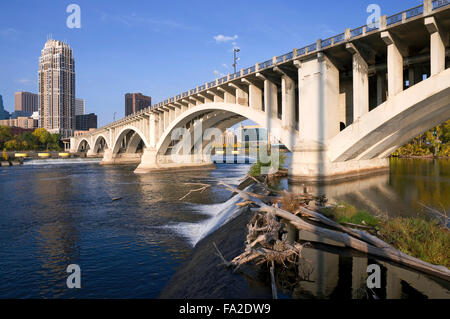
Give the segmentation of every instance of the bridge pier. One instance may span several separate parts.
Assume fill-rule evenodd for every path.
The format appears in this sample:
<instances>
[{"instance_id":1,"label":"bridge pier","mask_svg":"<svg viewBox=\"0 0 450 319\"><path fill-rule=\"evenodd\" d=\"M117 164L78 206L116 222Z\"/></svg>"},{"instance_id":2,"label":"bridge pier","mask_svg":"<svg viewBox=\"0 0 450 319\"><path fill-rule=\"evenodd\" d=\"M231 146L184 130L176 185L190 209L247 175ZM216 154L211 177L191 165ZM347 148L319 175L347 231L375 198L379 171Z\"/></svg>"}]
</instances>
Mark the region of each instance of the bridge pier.
<instances>
[{"instance_id":1,"label":"bridge pier","mask_svg":"<svg viewBox=\"0 0 450 319\"><path fill-rule=\"evenodd\" d=\"M157 160L157 152L155 148L145 148L143 153L141 157L141 161L137 168L136 168L134 172L138 174L141 173L146 173L156 169L158 169Z\"/></svg>"},{"instance_id":2,"label":"bridge pier","mask_svg":"<svg viewBox=\"0 0 450 319\"><path fill-rule=\"evenodd\" d=\"M389 158L378 158L366 160L351 160L343 162L331 162L329 152L326 146L312 143L308 145L305 143L294 148L291 165L289 169L289 180L294 183L299 182L325 182L343 180L349 179L361 176L375 174L389 169Z\"/></svg>"},{"instance_id":3,"label":"bridge pier","mask_svg":"<svg viewBox=\"0 0 450 319\"><path fill-rule=\"evenodd\" d=\"M300 138L293 150L292 164L289 170L290 180L294 182L317 182L344 179L376 172L382 170L386 170L389 166L389 159L350 160L343 162L332 162L333 154L330 153L328 146L331 139L340 132L339 123L340 111L339 96L339 70L327 56L321 53L316 58L302 63L299 69L299 117ZM367 81L365 69L358 66L364 62L357 56L357 80L364 90L364 94L368 94L366 89ZM359 117L368 112L368 103L367 98L360 96L358 104L354 108L355 115Z\"/></svg>"},{"instance_id":4,"label":"bridge pier","mask_svg":"<svg viewBox=\"0 0 450 319\"><path fill-rule=\"evenodd\" d=\"M113 153L112 149L106 149L104 152L102 161L99 163L102 165L110 165L114 164L113 157Z\"/></svg>"},{"instance_id":5,"label":"bridge pier","mask_svg":"<svg viewBox=\"0 0 450 319\"><path fill-rule=\"evenodd\" d=\"M210 158L202 156L199 160L196 155L190 155L183 157L178 158L179 161L174 162L171 157L171 155L158 155L155 148L146 148L141 158L140 163L133 173L139 174L143 174L153 172L171 170L187 170L210 169L214 169L215 167Z\"/></svg>"},{"instance_id":6,"label":"bridge pier","mask_svg":"<svg viewBox=\"0 0 450 319\"><path fill-rule=\"evenodd\" d=\"M95 151L91 149L90 148L87 152L86 156L89 157L97 157L97 153Z\"/></svg>"}]
</instances>

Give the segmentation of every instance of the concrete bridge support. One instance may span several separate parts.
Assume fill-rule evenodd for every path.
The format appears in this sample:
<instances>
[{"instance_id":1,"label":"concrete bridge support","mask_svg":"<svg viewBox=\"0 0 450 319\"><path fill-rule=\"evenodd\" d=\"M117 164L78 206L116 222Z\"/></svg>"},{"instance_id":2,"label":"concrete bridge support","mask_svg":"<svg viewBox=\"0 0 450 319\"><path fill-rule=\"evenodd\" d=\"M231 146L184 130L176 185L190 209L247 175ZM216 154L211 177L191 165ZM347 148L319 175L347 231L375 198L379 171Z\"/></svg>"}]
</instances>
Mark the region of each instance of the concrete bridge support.
<instances>
[{"instance_id":1,"label":"concrete bridge support","mask_svg":"<svg viewBox=\"0 0 450 319\"><path fill-rule=\"evenodd\" d=\"M295 80L287 75L283 75L281 80L282 104L282 124L285 129L293 131L295 130L296 122L295 101L296 103L295 92Z\"/></svg>"},{"instance_id":2,"label":"concrete bridge support","mask_svg":"<svg viewBox=\"0 0 450 319\"><path fill-rule=\"evenodd\" d=\"M368 65L354 44L348 43L346 47L352 54L352 62L353 84L353 122L355 122L363 115L369 112L369 84L368 69Z\"/></svg>"},{"instance_id":3,"label":"concrete bridge support","mask_svg":"<svg viewBox=\"0 0 450 319\"><path fill-rule=\"evenodd\" d=\"M294 178L304 180L312 176L321 177L329 176L335 173L332 168L331 162L327 155L327 141L339 132L339 71L333 63L323 54L319 53L317 57L308 61L303 62L299 70L299 121L300 141L294 148L291 171Z\"/></svg>"},{"instance_id":4,"label":"concrete bridge support","mask_svg":"<svg viewBox=\"0 0 450 319\"><path fill-rule=\"evenodd\" d=\"M403 91L404 82L403 73L403 56L401 52L402 48L402 45L399 40L395 39L394 35L387 31L381 33L381 37L387 46L387 58L388 80L388 99Z\"/></svg>"},{"instance_id":5,"label":"concrete bridge support","mask_svg":"<svg viewBox=\"0 0 450 319\"><path fill-rule=\"evenodd\" d=\"M249 84L249 103L250 107L256 110L262 110L263 106L262 105L263 98L261 97L263 96L262 89L252 82L247 81L249 80L243 79L243 82Z\"/></svg>"},{"instance_id":6,"label":"concrete bridge support","mask_svg":"<svg viewBox=\"0 0 450 319\"><path fill-rule=\"evenodd\" d=\"M430 34L430 55L431 71L431 75L437 74L445 70L445 46L444 39L448 40L448 31L442 29L438 25L434 17L427 17L424 22L427 29Z\"/></svg>"}]
</instances>

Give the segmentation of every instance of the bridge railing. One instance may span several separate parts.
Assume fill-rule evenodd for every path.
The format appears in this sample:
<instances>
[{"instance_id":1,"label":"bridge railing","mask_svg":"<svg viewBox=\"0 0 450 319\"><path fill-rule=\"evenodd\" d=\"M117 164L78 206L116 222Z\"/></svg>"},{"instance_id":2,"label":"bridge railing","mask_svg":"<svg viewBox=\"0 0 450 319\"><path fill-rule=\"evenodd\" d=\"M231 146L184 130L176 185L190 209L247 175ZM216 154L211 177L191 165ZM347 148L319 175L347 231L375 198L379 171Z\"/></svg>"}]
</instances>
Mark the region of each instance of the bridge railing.
<instances>
[{"instance_id":1,"label":"bridge railing","mask_svg":"<svg viewBox=\"0 0 450 319\"><path fill-rule=\"evenodd\" d=\"M275 64L284 63L289 61L296 57L302 56L318 50L317 42L276 57L275 61L272 59L259 63L259 67L258 70L263 70L271 67ZM187 91L191 94L194 94L236 79L236 78L256 72L256 66L252 66L242 69L242 72L237 72L200 86L193 90ZM424 12L424 5L420 5L415 7L387 17L387 27L409 19L422 15ZM373 25L366 25L350 30L350 39L356 38L380 29L380 21L379 21ZM343 43L346 39L346 33L342 33L320 41L320 49L324 49L336 44ZM432 11L443 7L449 4L449 0L436 0L432 2ZM152 108L161 106L161 102L152 106ZM167 100L162 103L162 105L167 104ZM182 98L185 97L183 93Z\"/></svg>"},{"instance_id":2,"label":"bridge railing","mask_svg":"<svg viewBox=\"0 0 450 319\"><path fill-rule=\"evenodd\" d=\"M450 4L450 1L448 0L434 0L436 1L432 1L432 10L435 10L446 6Z\"/></svg>"},{"instance_id":3,"label":"bridge railing","mask_svg":"<svg viewBox=\"0 0 450 319\"><path fill-rule=\"evenodd\" d=\"M374 31L379 30L381 21L372 26L366 25L353 29L349 29L349 35L345 32L292 51L276 57L275 61L272 59L259 63L259 68L255 65L242 69L242 72L237 72L199 86L174 97L155 104L143 110L143 112L166 105L177 100L185 98L191 95L199 93L214 87L236 79L242 76L251 74L271 67L275 64L285 63L295 58L303 56L315 51L327 48L354 38L360 37ZM424 14L424 5L420 5L415 7L390 16L386 17L386 26L392 26L404 21L420 16ZM435 0L431 2L431 10L434 11L443 8L450 4L450 0ZM130 115L112 123L110 125L118 123L133 116L134 115ZM318 49L318 42L320 46ZM106 126L99 129L105 128Z\"/></svg>"},{"instance_id":4,"label":"bridge railing","mask_svg":"<svg viewBox=\"0 0 450 319\"><path fill-rule=\"evenodd\" d=\"M276 58L276 62L278 63L281 63L286 62L293 59L294 55L293 51L289 52L285 54L281 55Z\"/></svg>"},{"instance_id":5,"label":"bridge railing","mask_svg":"<svg viewBox=\"0 0 450 319\"><path fill-rule=\"evenodd\" d=\"M261 63L259 63L259 70L262 70L267 68L273 65L273 60L271 59L266 61L265 61Z\"/></svg>"}]
</instances>

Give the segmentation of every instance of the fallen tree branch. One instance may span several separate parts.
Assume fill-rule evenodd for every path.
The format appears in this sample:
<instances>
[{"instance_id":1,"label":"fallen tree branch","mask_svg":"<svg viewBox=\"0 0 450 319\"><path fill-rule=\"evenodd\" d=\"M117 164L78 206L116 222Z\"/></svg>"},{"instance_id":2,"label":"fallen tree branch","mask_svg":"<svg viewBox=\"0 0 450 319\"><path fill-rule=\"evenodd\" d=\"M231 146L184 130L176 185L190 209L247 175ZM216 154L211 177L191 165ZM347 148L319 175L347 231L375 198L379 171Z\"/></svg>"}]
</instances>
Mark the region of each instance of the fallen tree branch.
<instances>
[{"instance_id":1,"label":"fallen tree branch","mask_svg":"<svg viewBox=\"0 0 450 319\"><path fill-rule=\"evenodd\" d=\"M210 184L196 183L185 183L185 185L200 185L201 187L197 189L193 189L189 191L189 192L179 199L179 201L183 200L191 194L195 192L199 192L202 193L208 188L212 186Z\"/></svg>"}]
</instances>

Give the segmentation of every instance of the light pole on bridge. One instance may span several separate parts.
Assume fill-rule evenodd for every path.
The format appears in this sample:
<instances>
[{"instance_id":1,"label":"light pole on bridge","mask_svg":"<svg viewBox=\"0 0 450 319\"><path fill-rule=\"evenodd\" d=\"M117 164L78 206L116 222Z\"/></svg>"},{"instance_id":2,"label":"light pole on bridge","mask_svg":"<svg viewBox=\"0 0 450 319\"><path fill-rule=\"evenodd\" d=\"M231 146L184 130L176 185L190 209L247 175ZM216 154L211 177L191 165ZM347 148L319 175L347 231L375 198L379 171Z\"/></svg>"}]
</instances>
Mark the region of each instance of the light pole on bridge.
<instances>
[{"instance_id":1,"label":"light pole on bridge","mask_svg":"<svg viewBox=\"0 0 450 319\"><path fill-rule=\"evenodd\" d=\"M240 59L237 57L237 53L241 51L240 50L239 48L235 48L233 49L234 57L234 61L233 65L234 69L234 73L236 73L237 61Z\"/></svg>"}]
</instances>

